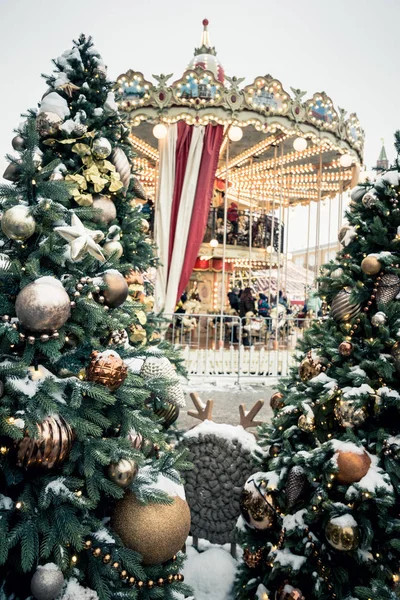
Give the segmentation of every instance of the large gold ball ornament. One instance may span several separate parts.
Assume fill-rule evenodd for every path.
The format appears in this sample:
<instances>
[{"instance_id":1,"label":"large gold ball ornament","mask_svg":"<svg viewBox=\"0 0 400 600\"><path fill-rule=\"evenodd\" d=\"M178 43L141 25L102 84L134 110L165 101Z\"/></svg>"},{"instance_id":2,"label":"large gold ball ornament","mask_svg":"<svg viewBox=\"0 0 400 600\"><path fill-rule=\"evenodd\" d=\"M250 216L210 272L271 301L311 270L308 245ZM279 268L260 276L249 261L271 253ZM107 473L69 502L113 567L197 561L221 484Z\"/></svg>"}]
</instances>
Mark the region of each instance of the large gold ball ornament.
<instances>
[{"instance_id":1,"label":"large gold ball ornament","mask_svg":"<svg viewBox=\"0 0 400 600\"><path fill-rule=\"evenodd\" d=\"M30 331L35 332L54 332L64 325L70 315L70 298L59 280L49 277L42 277L24 287L18 294L15 305L16 314L21 324Z\"/></svg>"},{"instance_id":2,"label":"large gold ball ornament","mask_svg":"<svg viewBox=\"0 0 400 600\"><path fill-rule=\"evenodd\" d=\"M124 277L116 269L112 269L105 272L102 276L103 281L107 287L101 292L104 297L106 305L111 308L115 308L121 306L127 298L129 292L128 285Z\"/></svg>"},{"instance_id":3,"label":"large gold ball ornament","mask_svg":"<svg viewBox=\"0 0 400 600\"><path fill-rule=\"evenodd\" d=\"M362 260L361 265L361 269L365 274L370 275L375 275L379 273L382 267L382 265L378 259L373 255L368 255Z\"/></svg>"},{"instance_id":4,"label":"large gold ball ornament","mask_svg":"<svg viewBox=\"0 0 400 600\"><path fill-rule=\"evenodd\" d=\"M140 503L132 492L127 491L123 499L117 502L111 522L112 527L121 539L125 546L141 554L145 565L153 565L165 562L170 559L183 547L190 530L190 510L186 501L177 496L172 497L172 504L150 504L144 505Z\"/></svg>"},{"instance_id":5,"label":"large gold ball ornament","mask_svg":"<svg viewBox=\"0 0 400 600\"><path fill-rule=\"evenodd\" d=\"M257 530L263 530L272 528L275 520L275 498L268 492L264 483L251 476L246 482L243 489L240 500L240 510L243 518L249 526Z\"/></svg>"},{"instance_id":6,"label":"large gold ball ornament","mask_svg":"<svg viewBox=\"0 0 400 600\"><path fill-rule=\"evenodd\" d=\"M284 406L283 395L281 392L276 392L271 396L270 401L270 405L273 411L279 411Z\"/></svg>"},{"instance_id":7,"label":"large gold ball ornament","mask_svg":"<svg viewBox=\"0 0 400 600\"><path fill-rule=\"evenodd\" d=\"M14 240L25 241L34 234L36 223L34 218L30 213L29 207L22 205L15 205L4 212L1 221L1 227L4 234L10 239Z\"/></svg>"},{"instance_id":8,"label":"large gold ball ornament","mask_svg":"<svg viewBox=\"0 0 400 600\"><path fill-rule=\"evenodd\" d=\"M312 352L308 352L305 358L300 362L299 369L299 374L302 381L305 382L317 376L321 371L325 371L326 367L325 365L326 361L317 356L313 356Z\"/></svg>"},{"instance_id":9,"label":"large gold ball ornament","mask_svg":"<svg viewBox=\"0 0 400 600\"><path fill-rule=\"evenodd\" d=\"M17 466L25 468L39 468L49 470L62 464L67 458L70 452L74 438L72 430L68 423L59 415L48 416L42 423L37 425L38 434L37 437L32 438L27 434L20 440L15 443L16 453L16 462Z\"/></svg>"},{"instance_id":10,"label":"large gold ball ornament","mask_svg":"<svg viewBox=\"0 0 400 600\"><path fill-rule=\"evenodd\" d=\"M112 391L114 391L120 387L126 379L128 372L128 367L121 358L115 351L108 351L101 353L97 351L92 351L90 362L86 372L87 380L103 385Z\"/></svg>"},{"instance_id":11,"label":"large gold ball ornament","mask_svg":"<svg viewBox=\"0 0 400 600\"><path fill-rule=\"evenodd\" d=\"M339 321L345 322L349 321L358 315L361 311L361 303L355 303L350 300L352 289L348 287L346 287L337 294L333 299L331 305L331 316L334 320Z\"/></svg>"},{"instance_id":12,"label":"large gold ball ornament","mask_svg":"<svg viewBox=\"0 0 400 600\"><path fill-rule=\"evenodd\" d=\"M330 545L337 550L345 552L354 550L358 547L359 541L359 531L357 523L352 516L347 514L342 516L331 519L326 526L325 533L326 538Z\"/></svg>"},{"instance_id":13,"label":"large gold ball ornament","mask_svg":"<svg viewBox=\"0 0 400 600\"><path fill-rule=\"evenodd\" d=\"M138 472L138 465L134 460L122 459L117 462L109 465L108 471L108 475L111 481L112 481L122 488L126 488L130 486L136 477Z\"/></svg>"},{"instance_id":14,"label":"large gold ball ornament","mask_svg":"<svg viewBox=\"0 0 400 600\"><path fill-rule=\"evenodd\" d=\"M305 600L304 596L300 589L293 586L287 581L284 581L275 594L275 600Z\"/></svg>"},{"instance_id":15,"label":"large gold ball ornament","mask_svg":"<svg viewBox=\"0 0 400 600\"><path fill-rule=\"evenodd\" d=\"M93 215L92 220L96 223L107 224L115 219L117 214L115 204L111 199L106 196L102 195L96 195L93 200L92 208L96 209L96 214Z\"/></svg>"},{"instance_id":16,"label":"large gold ball ornament","mask_svg":"<svg viewBox=\"0 0 400 600\"><path fill-rule=\"evenodd\" d=\"M101 159L106 159L111 154L112 150L111 144L108 139L104 137L99 137L101 138L96 138L93 142L92 148L92 152L96 158Z\"/></svg>"},{"instance_id":17,"label":"large gold ball ornament","mask_svg":"<svg viewBox=\"0 0 400 600\"><path fill-rule=\"evenodd\" d=\"M42 112L37 115L36 120L36 129L41 137L47 137L55 135L58 132L63 120L58 114L51 112Z\"/></svg>"},{"instance_id":18,"label":"large gold ball ornament","mask_svg":"<svg viewBox=\"0 0 400 600\"><path fill-rule=\"evenodd\" d=\"M350 484L360 481L367 473L371 464L371 460L369 456L366 452L360 453L345 451L338 451L335 455L336 462L337 462L338 470L336 477L339 483Z\"/></svg>"}]
</instances>

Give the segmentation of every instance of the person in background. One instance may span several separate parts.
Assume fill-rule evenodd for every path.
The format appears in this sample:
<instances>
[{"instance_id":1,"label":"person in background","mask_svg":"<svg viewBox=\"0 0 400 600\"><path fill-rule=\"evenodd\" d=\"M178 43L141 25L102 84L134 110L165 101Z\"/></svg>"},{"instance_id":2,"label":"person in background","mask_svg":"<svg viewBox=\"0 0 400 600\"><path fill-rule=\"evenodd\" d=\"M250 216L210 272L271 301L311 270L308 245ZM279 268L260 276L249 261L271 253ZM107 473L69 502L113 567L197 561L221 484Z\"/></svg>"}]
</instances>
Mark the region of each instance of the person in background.
<instances>
[{"instance_id":1,"label":"person in background","mask_svg":"<svg viewBox=\"0 0 400 600\"><path fill-rule=\"evenodd\" d=\"M270 308L267 297L264 293L259 293L258 308L258 312L259 316L265 318L270 316Z\"/></svg>"},{"instance_id":2,"label":"person in background","mask_svg":"<svg viewBox=\"0 0 400 600\"><path fill-rule=\"evenodd\" d=\"M236 202L232 201L227 210L227 219L232 225L232 233L236 236L238 232L238 206Z\"/></svg>"},{"instance_id":3,"label":"person in background","mask_svg":"<svg viewBox=\"0 0 400 600\"><path fill-rule=\"evenodd\" d=\"M322 302L317 294L316 290L310 290L308 295L306 304L307 316L321 316L321 310Z\"/></svg>"},{"instance_id":4,"label":"person in background","mask_svg":"<svg viewBox=\"0 0 400 600\"><path fill-rule=\"evenodd\" d=\"M227 294L229 302L231 308L239 313L239 292L240 292L239 288L235 287Z\"/></svg>"},{"instance_id":5,"label":"person in background","mask_svg":"<svg viewBox=\"0 0 400 600\"><path fill-rule=\"evenodd\" d=\"M255 301L250 287L246 287L243 291L240 297L239 308L239 313L241 318L245 317L248 312L253 312L251 313L256 314Z\"/></svg>"}]
</instances>

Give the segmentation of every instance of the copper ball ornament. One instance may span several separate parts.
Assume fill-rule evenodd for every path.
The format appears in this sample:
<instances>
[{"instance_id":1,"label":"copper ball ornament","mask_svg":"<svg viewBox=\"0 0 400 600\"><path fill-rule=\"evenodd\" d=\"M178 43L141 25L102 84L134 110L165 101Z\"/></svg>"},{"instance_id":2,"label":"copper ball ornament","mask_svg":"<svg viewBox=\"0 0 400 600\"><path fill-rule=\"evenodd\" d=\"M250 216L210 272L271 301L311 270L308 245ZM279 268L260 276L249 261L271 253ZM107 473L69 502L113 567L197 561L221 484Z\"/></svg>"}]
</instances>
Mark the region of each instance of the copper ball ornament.
<instances>
[{"instance_id":1,"label":"copper ball ornament","mask_svg":"<svg viewBox=\"0 0 400 600\"><path fill-rule=\"evenodd\" d=\"M356 549L359 544L359 529L357 523L351 515L342 515L344 516L334 518L329 521L325 529L325 536L330 545L337 550L344 552L348 552Z\"/></svg>"},{"instance_id":2,"label":"copper ball ornament","mask_svg":"<svg viewBox=\"0 0 400 600\"><path fill-rule=\"evenodd\" d=\"M335 455L336 463L337 461L338 470L336 477L339 483L350 484L360 481L367 473L370 467L371 460L369 456L364 450L361 454L356 452L346 451L338 451Z\"/></svg>"},{"instance_id":3,"label":"copper ball ornament","mask_svg":"<svg viewBox=\"0 0 400 600\"><path fill-rule=\"evenodd\" d=\"M278 411L283 408L284 404L283 398L284 398L283 394L280 392L276 392L271 396L270 401L270 405L273 411Z\"/></svg>"},{"instance_id":4,"label":"copper ball ornament","mask_svg":"<svg viewBox=\"0 0 400 600\"><path fill-rule=\"evenodd\" d=\"M98 351L92 351L89 365L86 370L86 374L87 380L106 386L111 391L117 390L124 382L128 373L128 367L117 353L113 351L100 352Z\"/></svg>"},{"instance_id":5,"label":"copper ball ornament","mask_svg":"<svg viewBox=\"0 0 400 600\"><path fill-rule=\"evenodd\" d=\"M125 546L141 554L144 565L153 565L162 563L170 559L183 547L190 530L190 511L187 502L178 496L172 496L172 504L150 504L144 505L139 502L133 493L128 490L122 500L118 501L115 507L111 522L111 526L121 539Z\"/></svg>"},{"instance_id":6,"label":"copper ball ornament","mask_svg":"<svg viewBox=\"0 0 400 600\"><path fill-rule=\"evenodd\" d=\"M353 346L351 342L347 341L342 341L344 342L341 342L338 348L339 354L340 354L345 357L349 357L352 354L353 350Z\"/></svg>"},{"instance_id":7,"label":"copper ball ornament","mask_svg":"<svg viewBox=\"0 0 400 600\"><path fill-rule=\"evenodd\" d=\"M21 324L30 331L35 332L53 332L63 326L70 316L70 298L59 280L49 277L42 277L24 287L18 294L15 305L16 314Z\"/></svg>"},{"instance_id":8,"label":"copper ball ornament","mask_svg":"<svg viewBox=\"0 0 400 600\"><path fill-rule=\"evenodd\" d=\"M114 203L109 197L102 195L94 195L93 201L92 208L96 209L96 213L92 215L92 220L96 223L107 224L114 220L117 214L116 208Z\"/></svg>"},{"instance_id":9,"label":"copper ball ornament","mask_svg":"<svg viewBox=\"0 0 400 600\"><path fill-rule=\"evenodd\" d=\"M26 144L24 139L22 136L18 135L16 135L12 140L11 144L12 144L13 149L17 151L21 151L25 149L26 148Z\"/></svg>"},{"instance_id":10,"label":"copper ball ornament","mask_svg":"<svg viewBox=\"0 0 400 600\"><path fill-rule=\"evenodd\" d=\"M16 463L18 467L22 467L26 469L35 468L45 469L49 470L62 464L68 458L74 438L71 426L59 415L48 416L42 423L37 425L38 433L37 437L31 438L27 433L22 439L15 442L16 454Z\"/></svg>"},{"instance_id":11,"label":"copper ball ornament","mask_svg":"<svg viewBox=\"0 0 400 600\"><path fill-rule=\"evenodd\" d=\"M361 311L361 303L355 303L350 300L352 289L348 287L346 287L337 294L333 299L331 305L331 312L330 314L333 319L337 321L345 322L349 321L358 315Z\"/></svg>"},{"instance_id":12,"label":"copper ball ornament","mask_svg":"<svg viewBox=\"0 0 400 600\"><path fill-rule=\"evenodd\" d=\"M61 592L65 582L63 573L62 573L61 569L52 563L42 566L38 566L31 580L31 591L35 600L54 600Z\"/></svg>"},{"instance_id":13,"label":"copper ball ornament","mask_svg":"<svg viewBox=\"0 0 400 600\"><path fill-rule=\"evenodd\" d=\"M93 142L92 148L92 152L96 158L101 159L106 159L111 154L112 150L111 144L109 140L104 137L99 137L101 138L96 138Z\"/></svg>"},{"instance_id":14,"label":"copper ball ornament","mask_svg":"<svg viewBox=\"0 0 400 600\"><path fill-rule=\"evenodd\" d=\"M133 460L125 459L120 459L117 463L113 463L109 465L108 472L108 478L115 483L120 487L124 489L130 486L133 482L137 475L138 471L138 467L137 463Z\"/></svg>"},{"instance_id":15,"label":"copper ball ornament","mask_svg":"<svg viewBox=\"0 0 400 600\"><path fill-rule=\"evenodd\" d=\"M240 510L243 518L249 526L257 530L263 530L272 528L275 521L275 499L267 490L265 484L258 480L252 475L245 483L240 499Z\"/></svg>"},{"instance_id":16,"label":"copper ball ornament","mask_svg":"<svg viewBox=\"0 0 400 600\"><path fill-rule=\"evenodd\" d=\"M42 112L37 115L36 120L36 129L41 137L47 137L55 135L59 130L63 120L58 114L51 112Z\"/></svg>"},{"instance_id":17,"label":"copper ball ornament","mask_svg":"<svg viewBox=\"0 0 400 600\"><path fill-rule=\"evenodd\" d=\"M368 255L362 260L361 265L361 269L365 274L370 275L375 275L379 273L382 267L382 265L380 261L373 255Z\"/></svg>"},{"instance_id":18,"label":"copper ball ornament","mask_svg":"<svg viewBox=\"0 0 400 600\"><path fill-rule=\"evenodd\" d=\"M105 303L111 308L116 308L122 305L128 297L129 290L128 285L124 277L116 270L112 269L105 272L102 276L103 281L107 287L101 292L105 299Z\"/></svg>"},{"instance_id":19,"label":"copper ball ornament","mask_svg":"<svg viewBox=\"0 0 400 600\"><path fill-rule=\"evenodd\" d=\"M29 207L22 205L16 205L4 211L1 221L1 227L4 234L10 239L14 240L25 241L33 235L35 231L36 223L34 218L30 213Z\"/></svg>"}]
</instances>

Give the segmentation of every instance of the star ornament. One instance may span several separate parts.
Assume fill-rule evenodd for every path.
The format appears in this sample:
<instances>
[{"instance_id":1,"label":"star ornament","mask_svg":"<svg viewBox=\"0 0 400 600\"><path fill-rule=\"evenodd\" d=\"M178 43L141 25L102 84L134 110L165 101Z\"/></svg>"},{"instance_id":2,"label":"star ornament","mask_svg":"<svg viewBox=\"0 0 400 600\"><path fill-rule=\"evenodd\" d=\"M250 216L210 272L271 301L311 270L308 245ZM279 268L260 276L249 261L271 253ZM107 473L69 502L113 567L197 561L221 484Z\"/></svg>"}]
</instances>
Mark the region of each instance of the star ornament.
<instances>
[{"instance_id":1,"label":"star ornament","mask_svg":"<svg viewBox=\"0 0 400 600\"><path fill-rule=\"evenodd\" d=\"M102 252L101 248L98 244L104 237L103 231L86 229L83 224L76 214L73 214L71 218L71 226L66 226L56 227L55 230L60 236L69 242L71 260L74 262L78 262L84 258L87 253L103 263L105 258Z\"/></svg>"},{"instance_id":2,"label":"star ornament","mask_svg":"<svg viewBox=\"0 0 400 600\"><path fill-rule=\"evenodd\" d=\"M81 88L69 81L68 81L57 88L63 91L64 91L69 98L72 98L73 94L78 91Z\"/></svg>"}]
</instances>

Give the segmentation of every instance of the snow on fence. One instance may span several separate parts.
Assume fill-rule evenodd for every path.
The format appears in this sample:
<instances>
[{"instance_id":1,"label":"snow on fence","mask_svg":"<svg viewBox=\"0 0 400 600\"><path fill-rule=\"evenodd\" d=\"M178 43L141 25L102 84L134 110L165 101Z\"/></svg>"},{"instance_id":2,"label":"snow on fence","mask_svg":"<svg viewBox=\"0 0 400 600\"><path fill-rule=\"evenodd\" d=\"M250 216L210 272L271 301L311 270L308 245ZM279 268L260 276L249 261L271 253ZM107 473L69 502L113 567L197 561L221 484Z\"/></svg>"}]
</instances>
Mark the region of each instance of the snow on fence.
<instances>
[{"instance_id":1,"label":"snow on fence","mask_svg":"<svg viewBox=\"0 0 400 600\"><path fill-rule=\"evenodd\" d=\"M188 374L204 377L226 376L233 377L239 382L242 377L251 377L274 378L288 375L290 368L293 364L296 344L311 323L311 319L301 319L288 315L270 318L252 317L239 318L233 315L175 314L166 318L171 322L165 333L166 339L181 349Z\"/></svg>"}]
</instances>

